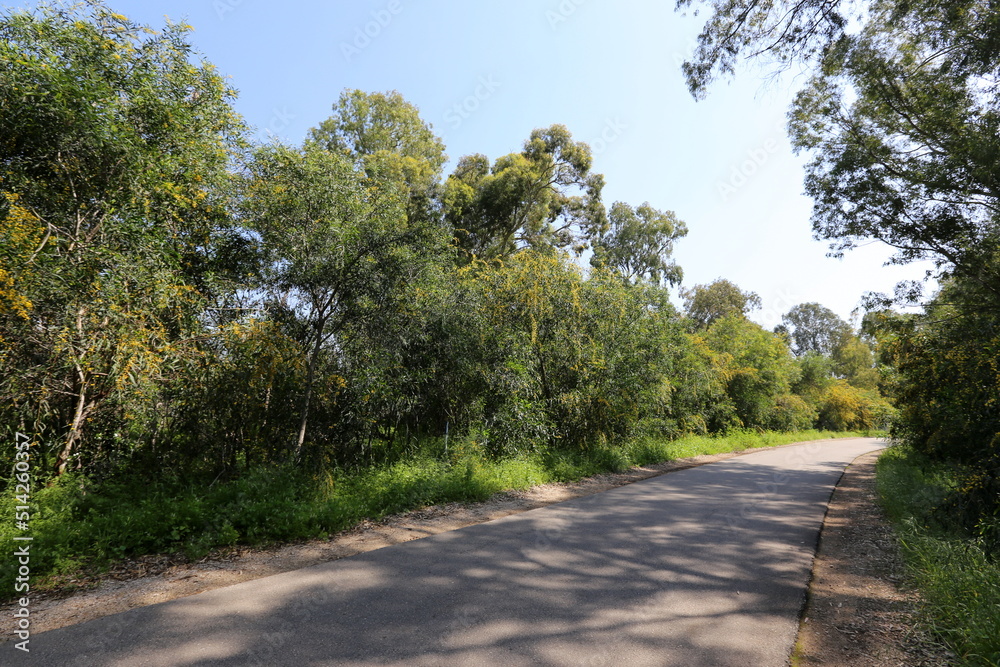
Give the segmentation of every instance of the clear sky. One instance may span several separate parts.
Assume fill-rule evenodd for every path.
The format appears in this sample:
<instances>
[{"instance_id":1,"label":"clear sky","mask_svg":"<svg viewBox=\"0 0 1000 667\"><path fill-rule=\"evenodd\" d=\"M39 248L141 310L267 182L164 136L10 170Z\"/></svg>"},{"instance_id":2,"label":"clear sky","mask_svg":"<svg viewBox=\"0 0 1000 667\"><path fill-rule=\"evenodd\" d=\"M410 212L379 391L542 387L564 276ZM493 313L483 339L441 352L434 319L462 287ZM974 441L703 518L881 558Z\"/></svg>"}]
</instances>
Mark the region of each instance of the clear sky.
<instances>
[{"instance_id":1,"label":"clear sky","mask_svg":"<svg viewBox=\"0 0 1000 667\"><path fill-rule=\"evenodd\" d=\"M446 144L451 166L463 155L482 152L492 158L518 150L533 128L560 123L595 150L595 170L606 175L605 204L621 201L675 211L691 230L676 246L675 257L684 270L686 287L723 277L759 294L765 307L752 318L770 328L780 322L780 315L798 303L817 301L847 319L865 291L888 291L901 279L920 279L927 266L884 267L890 249L876 244L851 252L843 261L826 257L827 243L811 239L809 199L801 195L805 157L792 155L784 130L785 114L800 77L764 84L763 71L747 68L732 83L718 82L705 101L695 103L685 88L679 65L691 51L703 18L675 14L672 0L378 0L321 2L300 0L108 0L111 9L154 27L163 26L164 16L193 25L192 43L240 90L236 108L263 138L270 134L298 144L325 117L343 89L396 90L417 107ZM7 6L28 6L35 3L5 1Z\"/></svg>"}]
</instances>

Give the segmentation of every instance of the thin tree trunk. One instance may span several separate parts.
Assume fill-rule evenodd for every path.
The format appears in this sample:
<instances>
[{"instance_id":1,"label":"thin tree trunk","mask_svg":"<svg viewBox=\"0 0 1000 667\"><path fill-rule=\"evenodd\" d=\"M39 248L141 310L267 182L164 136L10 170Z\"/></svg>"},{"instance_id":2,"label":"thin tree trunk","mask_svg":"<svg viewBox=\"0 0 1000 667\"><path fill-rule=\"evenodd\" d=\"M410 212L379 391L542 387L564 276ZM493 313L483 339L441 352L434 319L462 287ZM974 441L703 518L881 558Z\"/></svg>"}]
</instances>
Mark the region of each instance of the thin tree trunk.
<instances>
[{"instance_id":1,"label":"thin tree trunk","mask_svg":"<svg viewBox=\"0 0 1000 667\"><path fill-rule=\"evenodd\" d=\"M294 449L294 460L299 463L306 435L311 400L315 376L316 367L321 349L322 339L322 323L317 325L316 338L307 367L306 388L302 406L299 431L296 445Z\"/></svg>"},{"instance_id":2,"label":"thin tree trunk","mask_svg":"<svg viewBox=\"0 0 1000 667\"><path fill-rule=\"evenodd\" d=\"M88 412L87 401L88 378L78 359L74 365L79 387L76 406L69 433L63 448L56 460L56 473L61 476L65 471L69 459L82 435L83 425ZM86 306L81 306L76 313L76 328L82 341L84 335L84 319L86 312Z\"/></svg>"},{"instance_id":3,"label":"thin tree trunk","mask_svg":"<svg viewBox=\"0 0 1000 667\"><path fill-rule=\"evenodd\" d=\"M86 377L82 370L77 366L77 372L81 383L73 420L65 444L56 461L56 472L58 476L64 474L69 459L82 435L83 426L86 418L94 404L87 405L87 388Z\"/></svg>"}]
</instances>

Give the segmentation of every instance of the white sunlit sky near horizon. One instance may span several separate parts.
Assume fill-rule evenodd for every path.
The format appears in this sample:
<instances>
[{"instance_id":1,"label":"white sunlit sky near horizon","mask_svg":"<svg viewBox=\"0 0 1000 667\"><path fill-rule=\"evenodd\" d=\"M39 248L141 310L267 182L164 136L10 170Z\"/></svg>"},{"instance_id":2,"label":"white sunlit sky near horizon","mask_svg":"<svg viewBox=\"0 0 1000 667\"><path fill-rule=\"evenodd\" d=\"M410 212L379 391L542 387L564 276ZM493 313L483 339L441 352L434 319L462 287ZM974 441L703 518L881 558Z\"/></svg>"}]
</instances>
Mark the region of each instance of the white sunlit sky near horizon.
<instances>
[{"instance_id":1,"label":"white sunlit sky near horizon","mask_svg":"<svg viewBox=\"0 0 1000 667\"><path fill-rule=\"evenodd\" d=\"M806 156L793 156L785 132L785 114L803 75L765 82L767 71L756 66L743 67L735 79L716 82L705 101L695 102L686 90L679 64L691 53L704 17L675 13L673 0L482 0L478 2L394 0L330 2L243 0L107 0L109 8L155 28L163 26L165 17L194 26L189 39L204 58L217 66L239 92L235 107L264 140L270 135L298 144L329 112L344 88L378 91L398 90L445 141L449 158L447 174L462 155L480 152L494 158L518 150L533 129L560 123L595 150L594 170L606 175L605 204L621 201L675 211L690 231L675 247L675 259L684 269L684 286L707 283L721 276L761 295L764 307L751 317L770 329L796 303L819 302L848 320L866 291L891 292L898 280L921 279L930 265L883 266L891 249L875 243L850 252L841 260L826 257L827 243L812 239L809 199L801 194ZM0 0L5 7L30 7L37 3Z\"/></svg>"}]
</instances>

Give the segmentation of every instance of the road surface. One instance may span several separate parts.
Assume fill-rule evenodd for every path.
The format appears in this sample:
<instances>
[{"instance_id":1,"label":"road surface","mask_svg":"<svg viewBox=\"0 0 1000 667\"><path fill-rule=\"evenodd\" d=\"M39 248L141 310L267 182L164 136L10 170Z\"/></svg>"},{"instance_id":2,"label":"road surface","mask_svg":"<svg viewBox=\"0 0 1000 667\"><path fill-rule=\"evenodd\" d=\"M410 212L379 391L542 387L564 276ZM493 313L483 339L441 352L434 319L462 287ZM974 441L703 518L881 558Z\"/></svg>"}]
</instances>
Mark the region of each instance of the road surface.
<instances>
[{"instance_id":1,"label":"road surface","mask_svg":"<svg viewBox=\"0 0 1000 667\"><path fill-rule=\"evenodd\" d=\"M32 636L27 655L10 642L0 645L0 665L154 666L335 665L583 665L784 666L793 646L817 540L829 497L847 464L860 455L884 446L879 440L857 439L823 441L763 451L645 480L608 491L336 561L167 602Z\"/></svg>"}]
</instances>

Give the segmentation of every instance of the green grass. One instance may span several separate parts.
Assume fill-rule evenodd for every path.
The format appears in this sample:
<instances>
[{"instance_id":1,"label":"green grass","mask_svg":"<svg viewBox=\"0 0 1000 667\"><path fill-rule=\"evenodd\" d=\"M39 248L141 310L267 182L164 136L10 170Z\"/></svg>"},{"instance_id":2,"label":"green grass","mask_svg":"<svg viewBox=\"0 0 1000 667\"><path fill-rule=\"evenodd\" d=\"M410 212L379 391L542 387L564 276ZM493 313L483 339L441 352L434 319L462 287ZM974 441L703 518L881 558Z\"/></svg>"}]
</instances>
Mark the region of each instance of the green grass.
<instances>
[{"instance_id":1,"label":"green grass","mask_svg":"<svg viewBox=\"0 0 1000 667\"><path fill-rule=\"evenodd\" d=\"M823 438L856 436L861 434L808 431L794 433L739 432L723 437L692 436L676 440L642 438L620 446L581 451L549 450L502 460L489 459L475 442L458 440L445 453L438 442L428 442L423 451L397 463L349 472L311 473L290 468L269 468L252 471L235 480L202 486L165 481L155 485L131 482L108 483L98 487L70 474L57 483L34 493L30 532L32 584L34 588L57 585L82 571L99 569L123 558L141 554L182 552L194 560L214 549L240 544L263 544L323 537L365 521L433 504L484 500L503 490L523 489L548 482L566 482L605 472L703 454L714 454ZM12 490L4 494L0 511L0 549L11 554L15 547ZM14 596L15 559L0 560L0 587L4 600Z\"/></svg>"},{"instance_id":2,"label":"green grass","mask_svg":"<svg viewBox=\"0 0 1000 667\"><path fill-rule=\"evenodd\" d=\"M782 432L737 431L725 436L689 436L675 440L668 440L649 438L635 440L626 445L625 449L633 464L639 465L695 456L730 452L761 447L770 447L813 440L854 437L880 437L882 432L835 432L815 430Z\"/></svg>"},{"instance_id":3,"label":"green grass","mask_svg":"<svg viewBox=\"0 0 1000 667\"><path fill-rule=\"evenodd\" d=\"M989 558L980 544L942 523L934 508L956 484L957 471L945 464L931 462L912 451L901 447L894 447L881 456L876 470L880 498L897 532L912 584L920 591L925 602L924 619L931 629L957 653L965 665L1000 666L1000 563Z\"/></svg>"}]
</instances>

